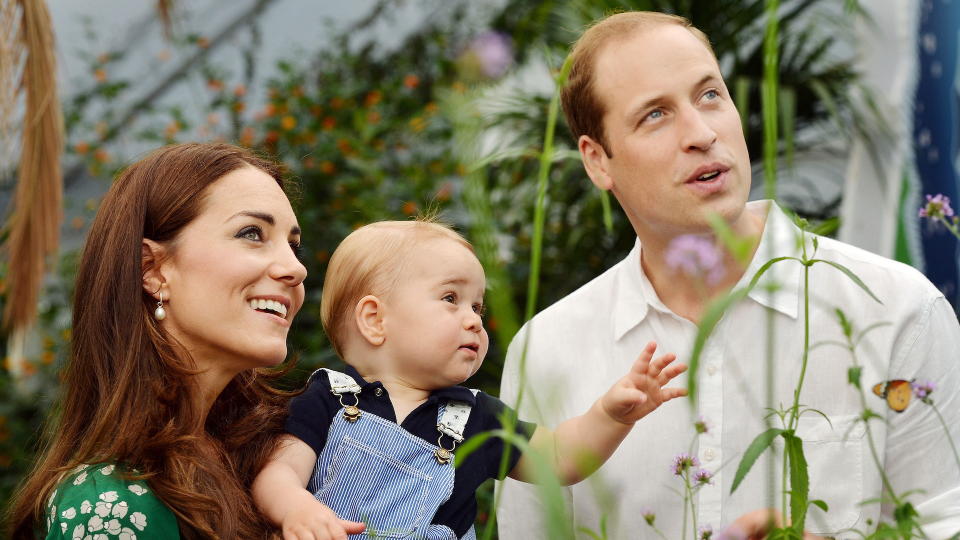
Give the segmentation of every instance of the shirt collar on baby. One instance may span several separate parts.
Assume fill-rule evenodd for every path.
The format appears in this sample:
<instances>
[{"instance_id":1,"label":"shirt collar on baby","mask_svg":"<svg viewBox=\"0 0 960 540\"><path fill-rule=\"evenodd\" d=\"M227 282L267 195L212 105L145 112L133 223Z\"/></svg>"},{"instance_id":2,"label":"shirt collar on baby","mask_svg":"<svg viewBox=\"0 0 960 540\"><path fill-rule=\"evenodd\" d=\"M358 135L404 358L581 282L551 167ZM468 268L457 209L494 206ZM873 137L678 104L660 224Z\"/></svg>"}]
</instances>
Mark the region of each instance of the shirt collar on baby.
<instances>
[{"instance_id":1,"label":"shirt collar on baby","mask_svg":"<svg viewBox=\"0 0 960 540\"><path fill-rule=\"evenodd\" d=\"M671 310L661 302L640 264L641 245L638 238L634 247L623 263L617 277L617 292L615 300L614 317L615 340L619 339L645 319L651 308L662 313L672 314ZM801 253L799 241L800 230L774 201L764 200L747 203L746 210L759 215L766 215L766 221L758 250L735 289L746 287L765 263L773 258L789 256L799 257ZM798 261L781 261L771 266L763 275L757 285L748 295L750 299L795 319L798 315L802 266ZM778 282L779 288L771 295L763 285ZM808 256L812 247L808 236Z\"/></svg>"},{"instance_id":2,"label":"shirt collar on baby","mask_svg":"<svg viewBox=\"0 0 960 540\"><path fill-rule=\"evenodd\" d=\"M476 399L474 394L470 389L460 386L454 386L452 387L439 389L432 392L430 397L435 398L459 401L468 403L471 407L476 405ZM383 387L379 381L367 382L352 365L345 365L344 373L354 379L361 389L361 393L369 392L368 388L372 390L377 387Z\"/></svg>"}]
</instances>

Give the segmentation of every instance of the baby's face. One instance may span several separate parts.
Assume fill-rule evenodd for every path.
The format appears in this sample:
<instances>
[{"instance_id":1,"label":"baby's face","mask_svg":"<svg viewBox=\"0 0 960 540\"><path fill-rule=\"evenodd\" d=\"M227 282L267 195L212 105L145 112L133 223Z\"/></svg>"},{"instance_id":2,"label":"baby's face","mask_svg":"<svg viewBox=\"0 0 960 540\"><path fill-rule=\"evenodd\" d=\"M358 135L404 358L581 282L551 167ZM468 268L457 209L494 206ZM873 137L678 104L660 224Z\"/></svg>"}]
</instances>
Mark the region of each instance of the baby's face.
<instances>
[{"instance_id":1,"label":"baby's face","mask_svg":"<svg viewBox=\"0 0 960 540\"><path fill-rule=\"evenodd\" d=\"M485 277L481 264L470 250L452 239L430 239L411 251L398 283L385 300L385 345L392 361L395 375L422 389L431 390L448 387L463 382L478 370L488 350L489 339L481 318L485 288Z\"/></svg>"}]
</instances>

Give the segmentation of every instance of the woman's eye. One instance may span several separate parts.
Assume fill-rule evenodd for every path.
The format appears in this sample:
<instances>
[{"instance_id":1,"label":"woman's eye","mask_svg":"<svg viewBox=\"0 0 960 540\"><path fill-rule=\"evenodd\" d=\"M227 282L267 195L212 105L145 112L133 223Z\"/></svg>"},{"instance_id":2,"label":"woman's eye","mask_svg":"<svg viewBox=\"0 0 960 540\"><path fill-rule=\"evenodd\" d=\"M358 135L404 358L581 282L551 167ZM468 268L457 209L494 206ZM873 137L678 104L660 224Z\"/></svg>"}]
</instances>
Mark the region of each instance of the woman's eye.
<instances>
[{"instance_id":1,"label":"woman's eye","mask_svg":"<svg viewBox=\"0 0 960 540\"><path fill-rule=\"evenodd\" d=\"M263 241L263 235L261 230L259 227L252 226L242 229L237 235L237 237L253 241Z\"/></svg>"},{"instance_id":2,"label":"woman's eye","mask_svg":"<svg viewBox=\"0 0 960 540\"><path fill-rule=\"evenodd\" d=\"M304 249L299 241L296 241L289 244L295 255L298 260L303 260Z\"/></svg>"}]
</instances>

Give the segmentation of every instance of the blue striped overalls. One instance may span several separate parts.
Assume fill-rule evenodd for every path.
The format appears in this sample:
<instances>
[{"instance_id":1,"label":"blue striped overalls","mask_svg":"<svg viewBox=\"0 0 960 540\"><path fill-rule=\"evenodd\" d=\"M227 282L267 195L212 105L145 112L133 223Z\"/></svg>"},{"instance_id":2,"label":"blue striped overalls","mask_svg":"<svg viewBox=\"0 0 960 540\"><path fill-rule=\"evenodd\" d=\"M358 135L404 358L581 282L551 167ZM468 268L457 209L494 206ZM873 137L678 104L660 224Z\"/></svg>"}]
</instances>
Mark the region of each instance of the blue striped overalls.
<instances>
[{"instance_id":1,"label":"blue striped overalls","mask_svg":"<svg viewBox=\"0 0 960 540\"><path fill-rule=\"evenodd\" d=\"M451 451L431 444L403 429L397 424L343 403L343 394L360 392L360 386L348 375L326 369L332 392L338 396L343 407L332 421L325 446L321 452L307 487L316 499L333 510L339 518L366 523L367 529L364 533L350 536L351 540L370 538L372 533L378 538L419 540L476 540L473 527L460 539L448 526L431 524L431 520L439 507L450 498L454 483L454 456ZM463 439L463 430L472 409L468 403L449 401L440 406L438 417L438 431L460 443Z\"/></svg>"}]
</instances>

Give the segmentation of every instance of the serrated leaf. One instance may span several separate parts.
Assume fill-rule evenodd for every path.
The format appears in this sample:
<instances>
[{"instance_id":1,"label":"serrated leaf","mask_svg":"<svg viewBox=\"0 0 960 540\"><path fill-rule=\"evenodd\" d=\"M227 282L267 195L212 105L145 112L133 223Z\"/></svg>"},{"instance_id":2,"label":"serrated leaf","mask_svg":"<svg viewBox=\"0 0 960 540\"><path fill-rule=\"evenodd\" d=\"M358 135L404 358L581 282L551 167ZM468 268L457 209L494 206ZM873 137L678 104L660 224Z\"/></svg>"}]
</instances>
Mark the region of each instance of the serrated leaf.
<instances>
[{"instance_id":1,"label":"serrated leaf","mask_svg":"<svg viewBox=\"0 0 960 540\"><path fill-rule=\"evenodd\" d=\"M802 531L808 506L809 482L807 464L803 453L802 440L792 434L784 434L785 444L785 450L789 460L789 467L791 487L790 491L791 495L791 518L792 526Z\"/></svg>"},{"instance_id":2,"label":"serrated leaf","mask_svg":"<svg viewBox=\"0 0 960 540\"><path fill-rule=\"evenodd\" d=\"M697 334L692 352L688 362L688 393L691 401L696 403L697 372L699 367L699 360L707 340L727 309L741 300L748 294L750 287L734 291L727 296L709 304L701 317Z\"/></svg>"},{"instance_id":3,"label":"serrated leaf","mask_svg":"<svg viewBox=\"0 0 960 540\"><path fill-rule=\"evenodd\" d=\"M871 296L874 300L883 305L882 301L876 296L863 281L850 270L841 264L825 260L815 259L810 261L812 263L822 262L832 266L843 272L846 275Z\"/></svg>"},{"instance_id":4,"label":"serrated leaf","mask_svg":"<svg viewBox=\"0 0 960 540\"><path fill-rule=\"evenodd\" d=\"M784 430L776 428L771 428L756 437L745 452L736 473L731 490L731 494L735 491L759 457L772 443L777 437L784 433Z\"/></svg>"}]
</instances>

